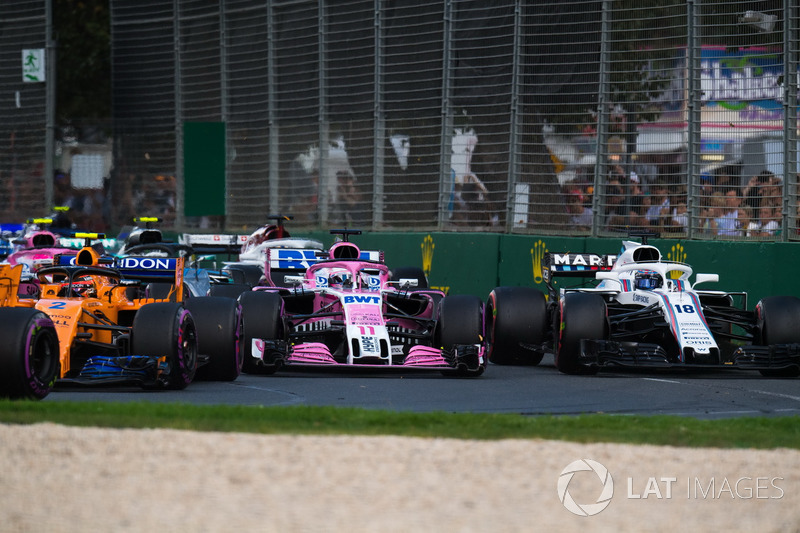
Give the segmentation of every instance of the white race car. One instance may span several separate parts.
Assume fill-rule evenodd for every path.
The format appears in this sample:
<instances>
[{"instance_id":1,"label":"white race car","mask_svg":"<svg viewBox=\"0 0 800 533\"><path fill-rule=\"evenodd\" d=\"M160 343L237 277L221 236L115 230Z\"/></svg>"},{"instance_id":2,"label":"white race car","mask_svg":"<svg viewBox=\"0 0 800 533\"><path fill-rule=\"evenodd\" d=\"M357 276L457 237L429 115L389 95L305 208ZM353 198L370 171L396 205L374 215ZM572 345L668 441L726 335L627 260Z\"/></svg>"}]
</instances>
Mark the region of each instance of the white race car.
<instances>
[{"instance_id":1,"label":"white race car","mask_svg":"<svg viewBox=\"0 0 800 533\"><path fill-rule=\"evenodd\" d=\"M674 367L698 368L711 367L759 370L764 376L793 377L800 375L800 299L793 296L775 296L761 299L752 311L747 309L747 293L697 289L700 284L719 281L718 274L698 274L690 281L693 271L688 264L663 260L660 251L647 243L625 241L620 255L549 253L544 258L544 277L549 289L549 298L531 287L498 287L490 294L487 305L489 360L499 364L538 364L546 352L552 351L557 369L568 374L594 374L602 367L623 366ZM592 276L600 282L592 287L556 289L552 283L554 276Z\"/></svg>"}]
</instances>

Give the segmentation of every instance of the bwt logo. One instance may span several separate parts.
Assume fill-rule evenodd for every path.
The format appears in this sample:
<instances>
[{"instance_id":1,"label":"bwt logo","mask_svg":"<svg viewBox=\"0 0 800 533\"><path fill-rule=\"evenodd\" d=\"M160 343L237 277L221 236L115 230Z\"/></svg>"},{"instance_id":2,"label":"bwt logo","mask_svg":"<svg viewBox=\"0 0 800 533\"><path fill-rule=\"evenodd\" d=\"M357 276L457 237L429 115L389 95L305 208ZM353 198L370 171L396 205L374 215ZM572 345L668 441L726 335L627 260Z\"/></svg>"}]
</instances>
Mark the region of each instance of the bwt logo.
<instances>
[{"instance_id":1,"label":"bwt logo","mask_svg":"<svg viewBox=\"0 0 800 533\"><path fill-rule=\"evenodd\" d=\"M557 487L559 499L566 509L576 515L586 517L595 515L601 512L609 505L613 495L614 488L612 476L602 464L589 459L575 460L563 469L559 477ZM578 504L569 493L569 485L576 472L590 471L596 474L602 486L602 490L594 503Z\"/></svg>"},{"instance_id":2,"label":"bwt logo","mask_svg":"<svg viewBox=\"0 0 800 533\"><path fill-rule=\"evenodd\" d=\"M379 304L381 301L380 297L376 296L344 296L344 304L360 303L373 304Z\"/></svg>"}]
</instances>

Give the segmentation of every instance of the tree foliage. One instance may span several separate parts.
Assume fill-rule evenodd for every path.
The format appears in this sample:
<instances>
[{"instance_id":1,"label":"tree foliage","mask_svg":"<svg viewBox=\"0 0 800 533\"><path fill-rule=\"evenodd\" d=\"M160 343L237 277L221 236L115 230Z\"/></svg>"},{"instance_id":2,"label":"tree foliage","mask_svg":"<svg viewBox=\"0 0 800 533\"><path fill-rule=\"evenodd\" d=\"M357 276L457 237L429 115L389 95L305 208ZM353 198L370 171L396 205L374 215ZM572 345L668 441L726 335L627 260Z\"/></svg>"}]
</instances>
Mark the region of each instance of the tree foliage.
<instances>
[{"instance_id":1,"label":"tree foliage","mask_svg":"<svg viewBox=\"0 0 800 533\"><path fill-rule=\"evenodd\" d=\"M111 115L111 81L109 0L55 0L53 6L53 16L54 36L57 48L57 115L59 122L87 119L108 119Z\"/></svg>"}]
</instances>

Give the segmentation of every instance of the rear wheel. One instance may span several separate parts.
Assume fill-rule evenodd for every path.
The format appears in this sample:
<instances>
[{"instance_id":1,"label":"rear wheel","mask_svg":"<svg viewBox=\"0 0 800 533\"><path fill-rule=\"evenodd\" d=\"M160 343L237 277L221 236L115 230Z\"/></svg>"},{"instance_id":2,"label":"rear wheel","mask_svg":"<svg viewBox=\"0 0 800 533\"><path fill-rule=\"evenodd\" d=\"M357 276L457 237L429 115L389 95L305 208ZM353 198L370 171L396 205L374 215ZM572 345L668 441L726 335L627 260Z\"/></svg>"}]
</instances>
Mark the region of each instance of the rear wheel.
<instances>
[{"instance_id":1,"label":"rear wheel","mask_svg":"<svg viewBox=\"0 0 800 533\"><path fill-rule=\"evenodd\" d=\"M2 308L0 312L0 337L3 341L0 345L0 397L15 399L42 399L51 391L59 374L60 362L58 337L52 321L45 313L32 308Z\"/></svg>"},{"instance_id":2,"label":"rear wheel","mask_svg":"<svg viewBox=\"0 0 800 533\"><path fill-rule=\"evenodd\" d=\"M544 295L538 290L527 287L498 287L491 292L486 304L488 358L491 362L499 364L539 365L545 352L541 349L535 350L531 346L540 346L545 343L548 330L547 317L547 305Z\"/></svg>"},{"instance_id":3,"label":"rear wheel","mask_svg":"<svg viewBox=\"0 0 800 533\"><path fill-rule=\"evenodd\" d=\"M282 333L281 311L282 307L282 299L279 294L273 292L257 291L252 291L241 295L240 302L242 313L242 334L243 372L254 374L272 374L279 368L274 364L263 365L258 363L252 354L252 345L254 339L276 340L280 338Z\"/></svg>"},{"instance_id":4,"label":"rear wheel","mask_svg":"<svg viewBox=\"0 0 800 533\"><path fill-rule=\"evenodd\" d=\"M249 284L237 283L222 283L220 284L211 284L209 294L210 296L231 298L236 299L242 294L251 290L252 288Z\"/></svg>"},{"instance_id":5,"label":"rear wheel","mask_svg":"<svg viewBox=\"0 0 800 533\"><path fill-rule=\"evenodd\" d=\"M800 343L800 299L790 296L775 296L762 299L757 305L758 323L761 334L761 344L766 346L777 344L791 344ZM800 375L800 367L795 365L785 368L760 370L761 374L767 377L796 377Z\"/></svg>"},{"instance_id":6,"label":"rear wheel","mask_svg":"<svg viewBox=\"0 0 800 533\"><path fill-rule=\"evenodd\" d=\"M596 374L599 367L582 364L579 360L582 339L606 339L607 333L606 304L600 295L585 293L567 293L561 302L560 325L554 333L555 364L559 371L566 374Z\"/></svg>"},{"instance_id":7,"label":"rear wheel","mask_svg":"<svg viewBox=\"0 0 800 533\"><path fill-rule=\"evenodd\" d=\"M452 349L454 345L471 345L483 343L483 303L477 296L469 295L454 295L444 297L441 301L439 306L438 341L437 345L445 349ZM470 368L460 368L456 370L456 375L473 376L479 376L485 371L485 363L476 364Z\"/></svg>"},{"instance_id":8,"label":"rear wheel","mask_svg":"<svg viewBox=\"0 0 800 533\"><path fill-rule=\"evenodd\" d=\"M231 297L194 297L186 301L185 305L191 312L197 325L199 343L198 348L199 353L208 357L208 362L198 368L198 378L207 380L224 381L233 381L240 375L242 366L242 356L240 348L240 313L238 301Z\"/></svg>"},{"instance_id":9,"label":"rear wheel","mask_svg":"<svg viewBox=\"0 0 800 533\"><path fill-rule=\"evenodd\" d=\"M195 378L198 359L198 342L196 325L190 312L179 303L165 302L143 305L135 315L132 327L132 354L155 357L165 357L169 366L169 371L164 384L168 389L179 390L186 388Z\"/></svg>"}]
</instances>

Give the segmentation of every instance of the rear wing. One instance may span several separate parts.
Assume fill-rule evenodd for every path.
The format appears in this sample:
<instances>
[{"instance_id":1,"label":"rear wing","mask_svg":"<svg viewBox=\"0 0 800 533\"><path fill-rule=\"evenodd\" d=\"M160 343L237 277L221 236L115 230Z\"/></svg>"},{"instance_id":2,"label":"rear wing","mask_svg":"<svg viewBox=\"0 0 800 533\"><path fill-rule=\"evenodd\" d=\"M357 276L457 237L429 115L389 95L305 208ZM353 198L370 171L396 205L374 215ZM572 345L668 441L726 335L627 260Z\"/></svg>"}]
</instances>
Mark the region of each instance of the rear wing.
<instances>
[{"instance_id":1,"label":"rear wing","mask_svg":"<svg viewBox=\"0 0 800 533\"><path fill-rule=\"evenodd\" d=\"M19 289L21 282L21 278L23 271L23 265L0 264L0 307L17 307L19 299Z\"/></svg>"},{"instance_id":2,"label":"rear wing","mask_svg":"<svg viewBox=\"0 0 800 533\"><path fill-rule=\"evenodd\" d=\"M609 271L613 266L618 256L617 254L607 254L603 255L588 253L579 254L571 253L553 253L549 252L544 254L542 263L543 277L546 283L549 284L553 277L558 276L587 277L594 277L595 273L601 271Z\"/></svg>"},{"instance_id":3,"label":"rear wing","mask_svg":"<svg viewBox=\"0 0 800 533\"><path fill-rule=\"evenodd\" d=\"M115 253L122 247L123 243L119 240L115 238L100 238L92 240L93 246L102 245L102 249L110 253ZM70 237L60 237L58 240L58 244L63 247L79 250L85 246L86 238Z\"/></svg>"},{"instance_id":4,"label":"rear wing","mask_svg":"<svg viewBox=\"0 0 800 533\"><path fill-rule=\"evenodd\" d=\"M243 245L247 242L248 236L235 234L183 234L179 240L180 244L190 245L196 253L203 254L239 254Z\"/></svg>"},{"instance_id":5,"label":"rear wing","mask_svg":"<svg viewBox=\"0 0 800 533\"><path fill-rule=\"evenodd\" d=\"M328 254L317 248L294 249L290 248L266 248L265 273L271 285L283 287L291 286L292 282L285 280L285 276L295 276L304 274L311 266L323 260L329 260ZM361 251L358 260L364 261L383 262L383 253L379 251Z\"/></svg>"},{"instance_id":6,"label":"rear wing","mask_svg":"<svg viewBox=\"0 0 800 533\"><path fill-rule=\"evenodd\" d=\"M183 282L185 262L185 257L170 258L129 256L117 259L115 266L123 279L136 280L151 283L168 283L173 285L176 292L175 298L177 302L183 300Z\"/></svg>"},{"instance_id":7,"label":"rear wing","mask_svg":"<svg viewBox=\"0 0 800 533\"><path fill-rule=\"evenodd\" d=\"M284 270L306 271L310 266L328 258L327 254L322 252L318 249L299 249L277 248L268 248L266 251L266 266L268 270L273 270L277 269ZM364 261L383 262L383 254L379 251L365 251L361 250L358 260Z\"/></svg>"}]
</instances>

